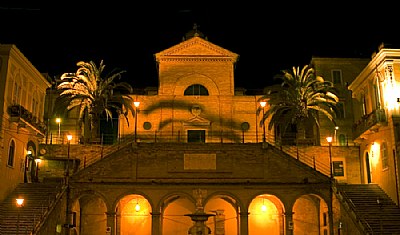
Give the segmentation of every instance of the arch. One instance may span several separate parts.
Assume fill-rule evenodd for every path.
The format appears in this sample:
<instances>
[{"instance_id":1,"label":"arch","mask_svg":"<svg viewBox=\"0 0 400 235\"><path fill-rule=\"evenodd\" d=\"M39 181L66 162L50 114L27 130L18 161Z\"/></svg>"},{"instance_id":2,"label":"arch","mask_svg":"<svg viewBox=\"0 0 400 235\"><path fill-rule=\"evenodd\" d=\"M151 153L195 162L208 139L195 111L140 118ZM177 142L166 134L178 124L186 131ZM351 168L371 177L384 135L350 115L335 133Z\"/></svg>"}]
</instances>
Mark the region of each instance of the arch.
<instances>
[{"instance_id":1,"label":"arch","mask_svg":"<svg viewBox=\"0 0 400 235\"><path fill-rule=\"evenodd\" d=\"M185 215L195 213L195 207L196 201L192 195L185 192L171 192L163 197L160 201L160 208L162 212L162 234L187 235L188 231L193 224L190 217Z\"/></svg>"},{"instance_id":2,"label":"arch","mask_svg":"<svg viewBox=\"0 0 400 235\"><path fill-rule=\"evenodd\" d=\"M347 145L346 140L346 136L344 134L340 134L339 137L339 142L340 146L346 146Z\"/></svg>"},{"instance_id":3,"label":"arch","mask_svg":"<svg viewBox=\"0 0 400 235\"><path fill-rule=\"evenodd\" d=\"M184 94L186 96L208 96L209 94L207 88L200 84L194 84L189 86L185 89Z\"/></svg>"},{"instance_id":4,"label":"arch","mask_svg":"<svg viewBox=\"0 0 400 235\"><path fill-rule=\"evenodd\" d=\"M293 234L301 234L306 233L311 235L328 234L329 228L329 214L328 205L324 199L320 196L316 194L304 194L296 199L292 209L293 213Z\"/></svg>"},{"instance_id":5,"label":"arch","mask_svg":"<svg viewBox=\"0 0 400 235\"><path fill-rule=\"evenodd\" d=\"M35 160L37 154L36 153L36 149L37 149L36 145L33 141L29 141L27 144L27 148L26 146L27 151L30 151L30 154L26 154L25 159L25 165L24 178L24 182L29 183L38 181L38 173L37 168L38 170L38 164Z\"/></svg>"},{"instance_id":6,"label":"arch","mask_svg":"<svg viewBox=\"0 0 400 235\"><path fill-rule=\"evenodd\" d=\"M115 206L116 222L115 220L116 228L116 234L128 234L131 229L134 228L136 234L151 235L152 229L152 208L147 198L142 195L138 194L129 194L119 199L116 208Z\"/></svg>"},{"instance_id":7,"label":"arch","mask_svg":"<svg viewBox=\"0 0 400 235\"><path fill-rule=\"evenodd\" d=\"M214 214L214 216L208 218L206 224L211 230L211 234L219 234L215 231L223 231L223 234L239 234L240 222L239 217L239 213L244 207L243 205L237 197L230 193L222 191L211 193L205 200L204 212L211 214Z\"/></svg>"},{"instance_id":8,"label":"arch","mask_svg":"<svg viewBox=\"0 0 400 235\"><path fill-rule=\"evenodd\" d=\"M87 190L74 197L71 204L72 220L72 224L75 225L74 229L77 234L103 234L107 227L107 216L108 206L104 196L96 191L91 190Z\"/></svg>"},{"instance_id":9,"label":"arch","mask_svg":"<svg viewBox=\"0 0 400 235\"><path fill-rule=\"evenodd\" d=\"M15 160L16 144L15 140L12 138L11 138L8 145L9 146L8 149L8 155L7 166L14 167Z\"/></svg>"},{"instance_id":10,"label":"arch","mask_svg":"<svg viewBox=\"0 0 400 235\"><path fill-rule=\"evenodd\" d=\"M284 234L285 228L285 218L284 216L285 210L284 206L282 202L277 196L270 194L257 194L251 201L248 208L249 216L249 235L262 234L266 234L277 235Z\"/></svg>"},{"instance_id":11,"label":"arch","mask_svg":"<svg viewBox=\"0 0 400 235\"><path fill-rule=\"evenodd\" d=\"M193 73L191 74L187 74L176 79L174 90L174 95L178 96L182 96L187 88L192 85L195 84L204 86L208 91L209 95L216 96L220 94L218 87L214 81L209 77L202 74L197 73Z\"/></svg>"}]
</instances>

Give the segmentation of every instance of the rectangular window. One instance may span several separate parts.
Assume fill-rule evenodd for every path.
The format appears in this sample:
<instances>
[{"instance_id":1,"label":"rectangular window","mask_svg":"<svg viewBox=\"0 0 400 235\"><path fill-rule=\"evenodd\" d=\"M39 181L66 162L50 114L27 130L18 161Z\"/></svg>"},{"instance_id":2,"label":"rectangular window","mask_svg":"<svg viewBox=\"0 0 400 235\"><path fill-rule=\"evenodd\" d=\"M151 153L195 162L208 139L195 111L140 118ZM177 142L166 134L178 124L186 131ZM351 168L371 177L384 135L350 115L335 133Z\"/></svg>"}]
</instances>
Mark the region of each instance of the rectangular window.
<instances>
[{"instance_id":1,"label":"rectangular window","mask_svg":"<svg viewBox=\"0 0 400 235\"><path fill-rule=\"evenodd\" d=\"M323 226L327 226L328 222L328 217L327 213L323 213Z\"/></svg>"},{"instance_id":2,"label":"rectangular window","mask_svg":"<svg viewBox=\"0 0 400 235\"><path fill-rule=\"evenodd\" d=\"M332 81L335 85L338 84L342 84L342 75L341 70L332 70Z\"/></svg>"},{"instance_id":3,"label":"rectangular window","mask_svg":"<svg viewBox=\"0 0 400 235\"><path fill-rule=\"evenodd\" d=\"M189 130L187 131L188 137L188 142L190 143L194 143L196 142L201 143L205 143L205 130Z\"/></svg>"},{"instance_id":4,"label":"rectangular window","mask_svg":"<svg viewBox=\"0 0 400 235\"><path fill-rule=\"evenodd\" d=\"M338 119L344 119L345 117L345 109L344 102L338 102L336 106L337 109L336 116Z\"/></svg>"},{"instance_id":5,"label":"rectangular window","mask_svg":"<svg viewBox=\"0 0 400 235\"><path fill-rule=\"evenodd\" d=\"M336 176L344 176L344 165L343 161L334 161L332 162L333 168L333 175Z\"/></svg>"}]
</instances>

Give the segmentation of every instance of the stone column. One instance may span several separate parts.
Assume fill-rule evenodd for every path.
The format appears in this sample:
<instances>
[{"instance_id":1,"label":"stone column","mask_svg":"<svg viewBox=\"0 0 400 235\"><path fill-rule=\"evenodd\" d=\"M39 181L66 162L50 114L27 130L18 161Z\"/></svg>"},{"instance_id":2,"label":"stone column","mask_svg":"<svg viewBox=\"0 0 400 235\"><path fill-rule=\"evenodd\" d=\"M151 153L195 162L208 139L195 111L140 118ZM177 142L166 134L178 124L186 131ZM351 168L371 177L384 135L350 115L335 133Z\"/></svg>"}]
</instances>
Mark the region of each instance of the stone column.
<instances>
[{"instance_id":1,"label":"stone column","mask_svg":"<svg viewBox=\"0 0 400 235\"><path fill-rule=\"evenodd\" d=\"M239 234L242 235L248 235L248 216L249 214L247 210L246 211L240 212L239 215L239 230L240 228Z\"/></svg>"},{"instance_id":2,"label":"stone column","mask_svg":"<svg viewBox=\"0 0 400 235\"><path fill-rule=\"evenodd\" d=\"M107 220L107 224L106 233L104 234L109 235L115 235L116 233L115 229L116 227L115 221L116 223L115 217L116 219L116 213L114 212L106 212Z\"/></svg>"},{"instance_id":3,"label":"stone column","mask_svg":"<svg viewBox=\"0 0 400 235\"><path fill-rule=\"evenodd\" d=\"M284 234L288 235L292 235L294 234L293 231L294 227L293 218L293 214L295 214L291 211L288 211L283 214L285 215L286 233Z\"/></svg>"},{"instance_id":4,"label":"stone column","mask_svg":"<svg viewBox=\"0 0 400 235\"><path fill-rule=\"evenodd\" d=\"M152 229L151 234L153 235L157 235L162 234L161 227L161 213L157 212L151 212L152 218Z\"/></svg>"}]
</instances>

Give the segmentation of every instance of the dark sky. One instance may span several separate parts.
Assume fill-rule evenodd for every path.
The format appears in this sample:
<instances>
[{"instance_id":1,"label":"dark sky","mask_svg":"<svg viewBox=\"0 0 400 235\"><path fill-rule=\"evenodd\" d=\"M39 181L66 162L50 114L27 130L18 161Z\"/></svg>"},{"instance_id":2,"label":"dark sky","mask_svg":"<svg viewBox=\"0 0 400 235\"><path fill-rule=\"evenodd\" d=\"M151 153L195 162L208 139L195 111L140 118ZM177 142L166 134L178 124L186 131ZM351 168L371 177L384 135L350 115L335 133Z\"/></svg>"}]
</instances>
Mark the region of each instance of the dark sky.
<instances>
[{"instance_id":1,"label":"dark sky","mask_svg":"<svg viewBox=\"0 0 400 235\"><path fill-rule=\"evenodd\" d=\"M306 65L313 56L340 57L370 57L381 42L396 44L399 38L395 29L397 26L390 15L390 7L386 7L384 19L382 13L376 14L375 9L355 8L351 9L348 5L327 5L321 6L295 5L286 2L276 6L258 4L243 3L236 5L231 1L229 8L215 7L211 4L203 4L199 6L163 6L155 2L149 2L148 6L135 6L135 2L118 3L103 5L99 2L94 5L74 4L51 6L38 6L34 3L28 4L6 3L0 3L0 44L15 44L40 72L47 72L53 77L62 73L77 71L76 62L93 60L97 63L103 59L107 69L121 68L128 71L123 77L135 87L158 86L156 66L153 55L181 42L185 33L191 29L194 23L199 24L199 30L205 34L210 42L238 54L240 58L236 65L235 76L235 86L256 89L273 83L273 76L283 69Z\"/></svg>"}]
</instances>

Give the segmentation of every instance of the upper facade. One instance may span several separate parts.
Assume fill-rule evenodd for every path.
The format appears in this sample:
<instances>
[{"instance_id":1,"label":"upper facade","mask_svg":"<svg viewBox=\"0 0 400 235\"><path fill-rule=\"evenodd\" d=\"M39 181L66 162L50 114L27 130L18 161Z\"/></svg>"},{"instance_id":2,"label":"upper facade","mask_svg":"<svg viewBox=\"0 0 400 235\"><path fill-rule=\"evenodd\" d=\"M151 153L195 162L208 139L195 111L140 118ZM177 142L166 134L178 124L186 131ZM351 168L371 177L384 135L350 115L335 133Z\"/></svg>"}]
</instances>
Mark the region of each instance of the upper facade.
<instances>
[{"instance_id":1,"label":"upper facade","mask_svg":"<svg viewBox=\"0 0 400 235\"><path fill-rule=\"evenodd\" d=\"M46 126L44 125L43 114L44 114L46 90L50 85L45 76L41 74L19 50L15 45L10 45L0 44L0 104L0 140L0 181L9 183L0 188L0 200L4 198L18 183L35 181L36 174L35 170L36 164L34 159L38 154L38 144L44 139Z\"/></svg>"}]
</instances>

